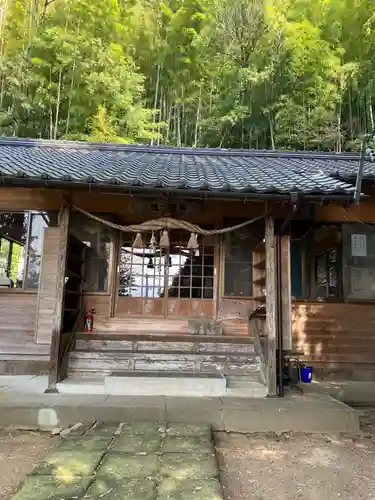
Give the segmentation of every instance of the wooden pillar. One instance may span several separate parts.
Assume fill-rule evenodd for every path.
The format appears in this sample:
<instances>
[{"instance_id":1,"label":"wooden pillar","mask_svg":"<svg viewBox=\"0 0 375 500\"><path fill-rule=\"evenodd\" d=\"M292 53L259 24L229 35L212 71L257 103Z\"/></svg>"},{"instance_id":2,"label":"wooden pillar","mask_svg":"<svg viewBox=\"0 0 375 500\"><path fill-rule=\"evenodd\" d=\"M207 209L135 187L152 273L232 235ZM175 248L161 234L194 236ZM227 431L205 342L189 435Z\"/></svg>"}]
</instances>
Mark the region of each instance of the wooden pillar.
<instances>
[{"instance_id":1,"label":"wooden pillar","mask_svg":"<svg viewBox=\"0 0 375 500\"><path fill-rule=\"evenodd\" d=\"M60 231L58 227L49 227L45 229L41 264L40 281L39 285L36 324L36 343L41 344L50 344L51 342L54 317L54 310L56 298L56 281L58 265L58 261L59 241Z\"/></svg>"},{"instance_id":2,"label":"wooden pillar","mask_svg":"<svg viewBox=\"0 0 375 500\"><path fill-rule=\"evenodd\" d=\"M116 310L117 297L119 289L119 268L121 247L122 239L122 235L119 230L115 230L112 234L112 251L110 267L110 276L109 291L110 295L109 310L109 318L114 318Z\"/></svg>"},{"instance_id":3,"label":"wooden pillar","mask_svg":"<svg viewBox=\"0 0 375 500\"><path fill-rule=\"evenodd\" d=\"M285 235L281 237L280 245L281 247L281 284L282 292L281 296L282 304L282 324L283 346L283 350L292 350L292 323L291 318L292 314L291 291L291 256L290 235Z\"/></svg>"},{"instance_id":4,"label":"wooden pillar","mask_svg":"<svg viewBox=\"0 0 375 500\"><path fill-rule=\"evenodd\" d=\"M64 295L67 254L70 214L70 206L64 201L59 214L59 234L58 257L56 276L56 287L54 309L54 313L52 325L52 337L51 342L50 365L48 388L46 392L57 392L56 385L59 380L59 357L61 333L63 321Z\"/></svg>"},{"instance_id":5,"label":"wooden pillar","mask_svg":"<svg viewBox=\"0 0 375 500\"><path fill-rule=\"evenodd\" d=\"M272 217L267 217L265 225L266 268L266 321L267 343L267 368L266 372L268 384L268 396L277 396L277 381L276 374L277 370L276 361L276 278L276 257L275 246L274 221Z\"/></svg>"}]
</instances>

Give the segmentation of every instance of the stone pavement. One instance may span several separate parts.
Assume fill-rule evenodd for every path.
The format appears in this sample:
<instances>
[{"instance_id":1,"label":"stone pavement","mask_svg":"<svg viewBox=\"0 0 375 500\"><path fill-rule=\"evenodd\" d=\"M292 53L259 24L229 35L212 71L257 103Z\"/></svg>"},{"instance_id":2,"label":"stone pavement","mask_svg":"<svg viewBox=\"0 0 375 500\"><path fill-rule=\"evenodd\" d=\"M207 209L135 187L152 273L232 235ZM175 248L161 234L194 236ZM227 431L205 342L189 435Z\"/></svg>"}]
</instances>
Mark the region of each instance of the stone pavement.
<instances>
[{"instance_id":1,"label":"stone pavement","mask_svg":"<svg viewBox=\"0 0 375 500\"><path fill-rule=\"evenodd\" d=\"M45 457L44 462L29 475L11 500L65 500L69 499L90 500L223 500L222 492L218 477L218 469L212 439L210 426L203 424L189 424L157 422L153 423L138 422L117 424L96 422L91 424L79 424L61 433L63 438L59 447Z\"/></svg>"}]
</instances>

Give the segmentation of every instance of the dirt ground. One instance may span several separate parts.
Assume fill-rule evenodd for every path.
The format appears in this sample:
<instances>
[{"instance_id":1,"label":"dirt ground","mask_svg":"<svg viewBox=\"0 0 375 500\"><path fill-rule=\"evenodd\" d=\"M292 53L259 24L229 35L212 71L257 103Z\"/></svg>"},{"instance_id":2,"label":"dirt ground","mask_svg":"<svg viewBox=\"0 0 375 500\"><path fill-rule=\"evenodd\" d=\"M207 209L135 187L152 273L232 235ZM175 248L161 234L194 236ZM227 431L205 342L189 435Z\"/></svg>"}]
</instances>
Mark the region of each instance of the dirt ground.
<instances>
[{"instance_id":1,"label":"dirt ground","mask_svg":"<svg viewBox=\"0 0 375 500\"><path fill-rule=\"evenodd\" d=\"M46 452L55 446L58 442L58 438L53 438L50 434L25 431L14 431L12 432L0 430L0 500L8 500L13 491L24 478L26 474L32 471L37 464L39 464Z\"/></svg>"},{"instance_id":2,"label":"dirt ground","mask_svg":"<svg viewBox=\"0 0 375 500\"><path fill-rule=\"evenodd\" d=\"M346 500L373 500L375 496L375 409L364 413L362 417L362 436L339 436L295 434L290 433L281 435L267 434L240 435L236 434L217 433L216 441L221 473L221 479L224 489L226 500L331 500L335 499Z\"/></svg>"}]
</instances>

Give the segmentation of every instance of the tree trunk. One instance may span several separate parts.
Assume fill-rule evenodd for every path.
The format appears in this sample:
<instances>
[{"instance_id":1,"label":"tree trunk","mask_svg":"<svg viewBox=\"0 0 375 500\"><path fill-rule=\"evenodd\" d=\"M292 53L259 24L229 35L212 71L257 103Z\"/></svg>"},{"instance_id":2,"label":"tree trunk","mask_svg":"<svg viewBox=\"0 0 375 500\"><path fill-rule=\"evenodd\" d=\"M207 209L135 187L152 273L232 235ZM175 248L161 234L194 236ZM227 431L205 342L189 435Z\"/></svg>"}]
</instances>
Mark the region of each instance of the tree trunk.
<instances>
[{"instance_id":1,"label":"tree trunk","mask_svg":"<svg viewBox=\"0 0 375 500\"><path fill-rule=\"evenodd\" d=\"M57 138L58 124L61 98L61 94L62 74L62 68L60 65L58 84L58 90L56 107L55 118L54 134L53 137L55 141Z\"/></svg>"},{"instance_id":2,"label":"tree trunk","mask_svg":"<svg viewBox=\"0 0 375 500\"><path fill-rule=\"evenodd\" d=\"M155 91L154 102L152 117L152 124L154 125L156 121L156 111L157 107L159 90L160 74L160 68L161 70L160 64L158 64L157 71L157 75ZM151 139L151 145L153 145L154 141L155 140Z\"/></svg>"},{"instance_id":3,"label":"tree trunk","mask_svg":"<svg viewBox=\"0 0 375 500\"><path fill-rule=\"evenodd\" d=\"M198 133L199 129L200 119L201 106L202 90L202 82L200 86L198 105L197 108L195 126L194 143L194 147L196 147L198 143L199 139Z\"/></svg>"}]
</instances>

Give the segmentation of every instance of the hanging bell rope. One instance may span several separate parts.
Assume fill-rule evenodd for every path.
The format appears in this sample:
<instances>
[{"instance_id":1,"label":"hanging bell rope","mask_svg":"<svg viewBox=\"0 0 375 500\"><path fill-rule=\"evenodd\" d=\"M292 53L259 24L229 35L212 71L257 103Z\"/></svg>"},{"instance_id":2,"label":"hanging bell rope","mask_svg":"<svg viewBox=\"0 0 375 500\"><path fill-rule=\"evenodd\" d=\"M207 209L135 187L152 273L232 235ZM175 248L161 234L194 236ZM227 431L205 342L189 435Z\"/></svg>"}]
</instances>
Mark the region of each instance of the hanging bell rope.
<instances>
[{"instance_id":1,"label":"hanging bell rope","mask_svg":"<svg viewBox=\"0 0 375 500\"><path fill-rule=\"evenodd\" d=\"M270 212L270 210L255 218L233 226L220 229L206 230L195 224L185 221L179 220L169 217L165 217L148 221L141 224L137 224L128 226L116 224L110 221L105 220L78 207L73 204L72 208L77 211L96 221L114 229L124 232L140 233L158 231L166 231L176 229L180 229L203 236L216 235L224 234L247 226L265 218Z\"/></svg>"},{"instance_id":2,"label":"hanging bell rope","mask_svg":"<svg viewBox=\"0 0 375 500\"><path fill-rule=\"evenodd\" d=\"M154 233L155 232L152 232L152 236L151 237L149 246L150 250L155 251L156 249L157 244L156 239Z\"/></svg>"}]
</instances>

